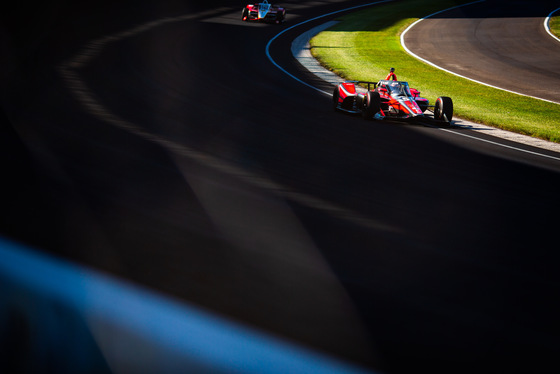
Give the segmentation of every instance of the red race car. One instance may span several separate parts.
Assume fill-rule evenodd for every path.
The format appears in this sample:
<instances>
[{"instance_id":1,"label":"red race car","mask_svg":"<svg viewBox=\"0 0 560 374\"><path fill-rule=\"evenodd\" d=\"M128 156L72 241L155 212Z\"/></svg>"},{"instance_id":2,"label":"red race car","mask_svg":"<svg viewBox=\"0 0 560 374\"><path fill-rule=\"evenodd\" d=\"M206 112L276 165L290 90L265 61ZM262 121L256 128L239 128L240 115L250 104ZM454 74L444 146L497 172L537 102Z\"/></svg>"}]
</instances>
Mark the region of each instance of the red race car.
<instances>
[{"instance_id":1,"label":"red race car","mask_svg":"<svg viewBox=\"0 0 560 374\"><path fill-rule=\"evenodd\" d=\"M243 8L242 13L242 21L260 21L269 22L280 23L284 22L286 15L286 10L287 9L270 4L265 0L260 3L250 4Z\"/></svg>"},{"instance_id":2,"label":"red race car","mask_svg":"<svg viewBox=\"0 0 560 374\"><path fill-rule=\"evenodd\" d=\"M338 84L333 93L333 109L353 113L360 113L366 119L400 119L429 118L423 114L427 111L431 111L435 120L450 123L453 115L453 104L451 98L443 96L437 98L435 105L431 106L428 100L419 96L420 92L409 87L408 82L388 80L381 80L377 82L348 81ZM367 85L367 91L361 88L359 84Z\"/></svg>"}]
</instances>

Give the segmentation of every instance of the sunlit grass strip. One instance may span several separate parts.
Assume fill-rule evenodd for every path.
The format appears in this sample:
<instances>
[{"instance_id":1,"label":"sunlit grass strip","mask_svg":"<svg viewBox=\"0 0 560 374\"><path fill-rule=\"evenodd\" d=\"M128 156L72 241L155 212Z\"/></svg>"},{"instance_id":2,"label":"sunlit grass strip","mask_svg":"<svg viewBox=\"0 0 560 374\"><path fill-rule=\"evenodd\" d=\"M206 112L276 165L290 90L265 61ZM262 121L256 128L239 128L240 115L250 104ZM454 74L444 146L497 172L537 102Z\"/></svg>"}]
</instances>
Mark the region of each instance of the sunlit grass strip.
<instances>
[{"instance_id":1,"label":"sunlit grass strip","mask_svg":"<svg viewBox=\"0 0 560 374\"><path fill-rule=\"evenodd\" d=\"M400 44L400 34L413 22L437 11L471 1L431 0L409 0L375 7L339 18L340 23L314 37L310 42L312 54L326 67L346 79L376 81L385 77L390 67L395 67L399 79L408 81L412 86L417 88L433 103L438 96L449 96L453 99L455 116L504 129L553 141L560 142L560 105L526 97L481 85L442 71L424 63L407 54Z\"/></svg>"},{"instance_id":2,"label":"sunlit grass strip","mask_svg":"<svg viewBox=\"0 0 560 374\"><path fill-rule=\"evenodd\" d=\"M549 26L550 30L555 36L560 37L560 15L556 15L551 17L549 22ZM554 13L557 14L558 12Z\"/></svg>"}]
</instances>

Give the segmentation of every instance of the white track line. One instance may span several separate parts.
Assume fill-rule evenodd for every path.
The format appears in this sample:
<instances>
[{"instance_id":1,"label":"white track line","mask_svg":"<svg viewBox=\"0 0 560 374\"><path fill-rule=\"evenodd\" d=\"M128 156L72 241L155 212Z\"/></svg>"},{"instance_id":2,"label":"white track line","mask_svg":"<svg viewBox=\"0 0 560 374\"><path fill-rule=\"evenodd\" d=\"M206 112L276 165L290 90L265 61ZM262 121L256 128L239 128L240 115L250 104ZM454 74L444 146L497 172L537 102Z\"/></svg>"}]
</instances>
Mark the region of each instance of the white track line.
<instances>
[{"instance_id":1,"label":"white track line","mask_svg":"<svg viewBox=\"0 0 560 374\"><path fill-rule=\"evenodd\" d=\"M81 52L59 67L59 71L73 95L82 105L86 112L108 124L120 128L160 146L176 157L186 157L198 163L242 180L251 185L259 187L275 195L324 212L332 216L355 223L363 227L385 231L399 232L399 228L388 226L383 223L327 201L291 189L262 176L223 160L145 130L136 124L118 116L100 102L95 94L87 85L81 76L80 71L108 45L145 32L152 29L166 24L194 19L194 15L186 15L177 17L155 20L123 32L99 38L85 45Z\"/></svg>"},{"instance_id":2,"label":"white track line","mask_svg":"<svg viewBox=\"0 0 560 374\"><path fill-rule=\"evenodd\" d=\"M334 24L330 22L328 22L307 31L299 36L292 42L292 53L299 62L311 72L320 78L334 85L343 80L339 76L324 68L313 58L309 50L309 40L315 35ZM482 132L497 138L505 139L510 141L560 153L560 144L488 126L479 124L461 119L458 119L454 125L458 127L467 128L473 131ZM437 128L441 130L487 143L502 147L551 159L560 161L560 158L494 142L442 128ZM288 30L288 28L272 38L268 43L266 49L266 53L269 59L275 66L295 80L323 94L330 96L333 92L327 92L311 85L292 75L274 61L270 55L269 51L270 45L275 39ZM310 20L294 25L290 29L306 23ZM448 10L446 10L431 14L433 15ZM325 16L321 16L313 19L318 19ZM367 5L373 5L378 3L372 3ZM476 3L484 1L484 0L474 2ZM473 4L473 3L463 5L463 6ZM491 130L491 134L487 133Z\"/></svg>"},{"instance_id":3,"label":"white track line","mask_svg":"<svg viewBox=\"0 0 560 374\"><path fill-rule=\"evenodd\" d=\"M382 0L384 1L379 1L361 5L347 8L333 12L329 13L304 21L285 29L281 32L275 35L266 45L265 52L268 58L276 67L295 80L315 90L327 95L332 95L332 92L326 92L305 82L291 74L279 65L271 56L269 51L271 43L284 33L292 29L300 26L307 23L326 17L336 14L352 10L370 6L388 2L393 0Z\"/></svg>"},{"instance_id":4,"label":"white track line","mask_svg":"<svg viewBox=\"0 0 560 374\"><path fill-rule=\"evenodd\" d=\"M446 69L438 65L415 54L407 48L404 41L404 37L407 32L420 22L435 15L454 9L467 6L486 1L484 0L480 0L473 2L453 7L440 11L431 14L427 16L416 21L404 30L400 38L402 46L408 54L425 63L436 68L464 79L466 79L476 83L496 89L522 96L531 98L536 99L547 102L560 105L560 103L546 99L533 96L513 91L499 87L480 81L462 75L452 71Z\"/></svg>"},{"instance_id":5,"label":"white track line","mask_svg":"<svg viewBox=\"0 0 560 374\"><path fill-rule=\"evenodd\" d=\"M560 8L558 8L553 11L545 18L544 23L544 27L548 34L554 38L556 40L560 42L560 38L559 38L551 32L549 25L552 14L560 10Z\"/></svg>"}]
</instances>

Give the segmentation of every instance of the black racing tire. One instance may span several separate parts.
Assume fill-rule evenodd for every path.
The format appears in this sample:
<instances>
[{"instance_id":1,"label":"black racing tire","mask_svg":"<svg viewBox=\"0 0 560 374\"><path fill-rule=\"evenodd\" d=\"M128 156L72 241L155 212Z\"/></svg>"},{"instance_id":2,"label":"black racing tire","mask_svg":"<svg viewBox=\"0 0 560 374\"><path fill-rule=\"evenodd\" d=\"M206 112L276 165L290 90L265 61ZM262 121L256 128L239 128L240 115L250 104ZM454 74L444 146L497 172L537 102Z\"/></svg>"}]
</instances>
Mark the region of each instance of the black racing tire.
<instances>
[{"instance_id":1,"label":"black racing tire","mask_svg":"<svg viewBox=\"0 0 560 374\"><path fill-rule=\"evenodd\" d=\"M435 104L434 111L434 118L439 121L443 121L448 123L452 123L451 122L453 115L453 103L451 98L447 97L438 97Z\"/></svg>"},{"instance_id":2,"label":"black racing tire","mask_svg":"<svg viewBox=\"0 0 560 374\"><path fill-rule=\"evenodd\" d=\"M242 13L242 18L241 16L242 21L244 21L248 20L248 10L245 6L245 8L243 8Z\"/></svg>"},{"instance_id":3,"label":"black racing tire","mask_svg":"<svg viewBox=\"0 0 560 374\"><path fill-rule=\"evenodd\" d=\"M339 86L335 87L333 93L332 102L333 110L337 111L338 109L339 92Z\"/></svg>"},{"instance_id":4,"label":"black racing tire","mask_svg":"<svg viewBox=\"0 0 560 374\"><path fill-rule=\"evenodd\" d=\"M285 11L281 13L277 13L276 19L276 23L283 23L285 19L285 15L286 15Z\"/></svg>"},{"instance_id":5,"label":"black racing tire","mask_svg":"<svg viewBox=\"0 0 560 374\"><path fill-rule=\"evenodd\" d=\"M381 103L381 99L379 93L374 91L368 91L364 99L362 107L362 117L367 120L372 120L375 114L380 111Z\"/></svg>"}]
</instances>

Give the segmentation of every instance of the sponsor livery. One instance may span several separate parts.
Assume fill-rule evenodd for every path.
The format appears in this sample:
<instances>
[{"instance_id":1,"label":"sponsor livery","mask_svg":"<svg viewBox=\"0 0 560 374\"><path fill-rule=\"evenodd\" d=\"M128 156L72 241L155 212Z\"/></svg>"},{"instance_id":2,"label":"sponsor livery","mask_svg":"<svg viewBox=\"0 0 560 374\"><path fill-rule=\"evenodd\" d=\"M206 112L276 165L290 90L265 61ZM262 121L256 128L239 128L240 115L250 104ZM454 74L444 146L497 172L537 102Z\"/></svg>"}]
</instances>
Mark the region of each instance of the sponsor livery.
<instances>
[{"instance_id":1,"label":"sponsor livery","mask_svg":"<svg viewBox=\"0 0 560 374\"><path fill-rule=\"evenodd\" d=\"M286 14L285 8L279 7L271 4L266 0L262 1L264 2L252 4L248 4L242 11L242 21L260 21L269 22L280 23L284 22Z\"/></svg>"},{"instance_id":2,"label":"sponsor livery","mask_svg":"<svg viewBox=\"0 0 560 374\"><path fill-rule=\"evenodd\" d=\"M409 87L408 82L393 80L381 80L377 82L349 81L338 84L333 93L333 109L352 113L361 114L366 119L401 119L426 118L425 112L429 110L433 112L435 120L450 123L453 115L453 105L451 99L447 97L438 97L435 105L431 106L426 98L420 97L420 92ZM367 85L367 89L361 88L360 84Z\"/></svg>"}]
</instances>

